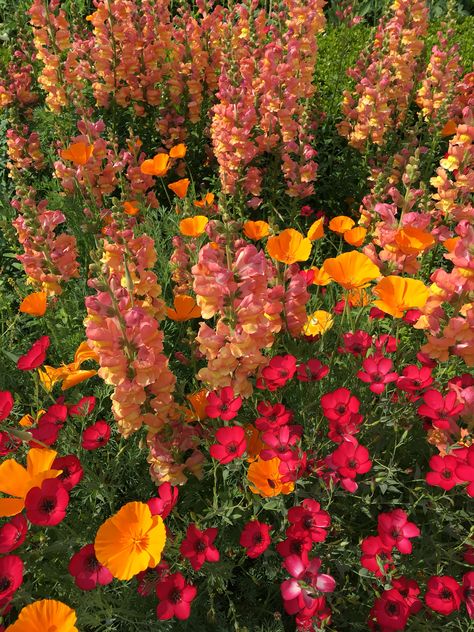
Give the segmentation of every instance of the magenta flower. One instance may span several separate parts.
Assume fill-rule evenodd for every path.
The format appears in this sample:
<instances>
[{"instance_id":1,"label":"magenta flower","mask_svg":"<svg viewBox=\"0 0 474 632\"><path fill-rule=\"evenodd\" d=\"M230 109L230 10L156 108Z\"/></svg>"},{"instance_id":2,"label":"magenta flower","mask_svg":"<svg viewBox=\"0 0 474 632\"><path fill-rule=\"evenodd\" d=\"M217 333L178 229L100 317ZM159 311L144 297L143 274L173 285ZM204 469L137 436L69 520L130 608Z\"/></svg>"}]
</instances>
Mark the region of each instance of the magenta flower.
<instances>
[{"instance_id":1,"label":"magenta flower","mask_svg":"<svg viewBox=\"0 0 474 632\"><path fill-rule=\"evenodd\" d=\"M363 370L359 370L357 373L357 377L366 383L370 384L369 389L376 394L380 394L385 390L386 384L397 380L398 374L392 371L393 363L391 359L380 356L372 356L365 359L362 364Z\"/></svg>"},{"instance_id":2,"label":"magenta flower","mask_svg":"<svg viewBox=\"0 0 474 632\"><path fill-rule=\"evenodd\" d=\"M192 585L187 583L185 579L181 573L177 572L167 576L158 583L156 587L156 594L160 602L157 607L157 616L159 620L167 620L173 617L182 620L188 619L190 615L190 606L197 593L197 589Z\"/></svg>"},{"instance_id":3,"label":"magenta flower","mask_svg":"<svg viewBox=\"0 0 474 632\"><path fill-rule=\"evenodd\" d=\"M355 332L348 332L343 334L343 346L338 348L338 353L349 353L355 356L365 356L372 343L372 337L365 330L358 330Z\"/></svg>"},{"instance_id":4,"label":"magenta flower","mask_svg":"<svg viewBox=\"0 0 474 632\"><path fill-rule=\"evenodd\" d=\"M96 559L94 544L88 544L81 548L78 552L74 554L69 563L68 568L69 573L74 577L74 582L80 589L88 591L93 589L98 585L109 585L113 580L113 574Z\"/></svg>"},{"instance_id":5,"label":"magenta flower","mask_svg":"<svg viewBox=\"0 0 474 632\"><path fill-rule=\"evenodd\" d=\"M255 421L255 425L257 429L264 432L275 429L291 422L294 414L282 404L279 403L272 405L267 402L259 402L257 405L257 410L262 416L257 418Z\"/></svg>"},{"instance_id":6,"label":"magenta flower","mask_svg":"<svg viewBox=\"0 0 474 632\"><path fill-rule=\"evenodd\" d=\"M254 559L258 557L267 549L271 542L270 534L271 527L264 523L255 520L247 523L244 527L240 535L239 544L245 548L248 557Z\"/></svg>"},{"instance_id":7,"label":"magenta flower","mask_svg":"<svg viewBox=\"0 0 474 632\"><path fill-rule=\"evenodd\" d=\"M239 426L233 426L229 427L223 427L218 429L215 434L215 437L218 443L212 445L209 450L211 456L216 459L222 464L226 464L239 457L242 456L246 449L246 438L244 429Z\"/></svg>"},{"instance_id":8,"label":"magenta flower","mask_svg":"<svg viewBox=\"0 0 474 632\"><path fill-rule=\"evenodd\" d=\"M195 571L199 570L205 562L218 562L220 557L219 552L213 544L218 532L218 528L209 528L201 532L194 523L187 527L186 537L182 542L180 546L180 551L183 556L189 559L192 567Z\"/></svg>"},{"instance_id":9,"label":"magenta flower","mask_svg":"<svg viewBox=\"0 0 474 632\"><path fill-rule=\"evenodd\" d=\"M84 430L81 445L86 450L94 450L104 446L108 443L111 435L111 427L105 420L99 420Z\"/></svg>"},{"instance_id":10,"label":"magenta flower","mask_svg":"<svg viewBox=\"0 0 474 632\"><path fill-rule=\"evenodd\" d=\"M81 400L74 405L69 406L69 414L72 416L77 416L84 417L91 414L95 408L96 400L95 396L88 396L81 398Z\"/></svg>"},{"instance_id":11,"label":"magenta flower","mask_svg":"<svg viewBox=\"0 0 474 632\"><path fill-rule=\"evenodd\" d=\"M0 604L5 600L9 600L21 585L23 581L23 572L24 566L21 558L15 555L6 555L0 559Z\"/></svg>"},{"instance_id":12,"label":"magenta flower","mask_svg":"<svg viewBox=\"0 0 474 632\"><path fill-rule=\"evenodd\" d=\"M375 601L374 607L372 612L376 619L378 624L385 630L404 630L410 613L409 608L404 598L397 589L393 588L384 591L380 597Z\"/></svg>"},{"instance_id":13,"label":"magenta flower","mask_svg":"<svg viewBox=\"0 0 474 632\"><path fill-rule=\"evenodd\" d=\"M329 428L328 437L336 443L341 443L344 439L346 435L356 435L360 430L360 426L363 420L362 414L353 414L347 419L339 420L329 420Z\"/></svg>"},{"instance_id":14,"label":"magenta flower","mask_svg":"<svg viewBox=\"0 0 474 632\"><path fill-rule=\"evenodd\" d=\"M148 500L147 503L151 511L152 515L160 515L163 520L170 514L178 499L178 489L176 486L172 486L168 481L158 486L158 497L155 497Z\"/></svg>"},{"instance_id":15,"label":"magenta flower","mask_svg":"<svg viewBox=\"0 0 474 632\"><path fill-rule=\"evenodd\" d=\"M410 614L415 614L421 610L423 606L422 602L418 597L420 593L420 589L419 586L415 580L406 578L402 576L401 577L392 579L392 584L393 588L396 588L403 597L409 608Z\"/></svg>"},{"instance_id":16,"label":"magenta flower","mask_svg":"<svg viewBox=\"0 0 474 632\"><path fill-rule=\"evenodd\" d=\"M322 562L320 558L313 558L309 563L305 563L298 555L290 555L284 559L284 566L293 578L282 582L281 587L281 592L285 609L288 614L294 614L304 608L310 608L313 604L315 599L319 597L319 593L326 593L334 591L336 584L334 578L330 575L318 573Z\"/></svg>"},{"instance_id":17,"label":"magenta flower","mask_svg":"<svg viewBox=\"0 0 474 632\"><path fill-rule=\"evenodd\" d=\"M411 393L423 390L429 387L433 382L432 373L432 369L428 367L419 367L415 365L410 365L404 368L400 376L398 377L396 386L401 390Z\"/></svg>"},{"instance_id":18,"label":"magenta flower","mask_svg":"<svg viewBox=\"0 0 474 632\"><path fill-rule=\"evenodd\" d=\"M290 526L286 531L287 538L276 545L277 552L284 558L286 558L291 555L296 555L302 559L305 564L310 562L309 561L308 555L312 548L313 542L309 532Z\"/></svg>"},{"instance_id":19,"label":"magenta flower","mask_svg":"<svg viewBox=\"0 0 474 632\"><path fill-rule=\"evenodd\" d=\"M399 340L393 336L386 334L380 334L375 341L375 346L376 352L383 355L385 353L394 353L396 352Z\"/></svg>"},{"instance_id":20,"label":"magenta flower","mask_svg":"<svg viewBox=\"0 0 474 632\"><path fill-rule=\"evenodd\" d=\"M379 514L378 519L378 531L382 541L391 548L396 547L402 554L410 554L412 551L412 544L409 539L420 535L420 530L415 524L407 521L407 513L401 509L396 509L390 512Z\"/></svg>"},{"instance_id":21,"label":"magenta flower","mask_svg":"<svg viewBox=\"0 0 474 632\"><path fill-rule=\"evenodd\" d=\"M427 417L438 423L437 427L441 427L438 422L448 419L448 420L456 417L463 411L464 405L457 402L457 394L453 391L448 392L444 398L438 390L430 389L423 394L424 403L418 409L418 413L422 416Z\"/></svg>"},{"instance_id":22,"label":"magenta flower","mask_svg":"<svg viewBox=\"0 0 474 632\"><path fill-rule=\"evenodd\" d=\"M466 489L469 496L474 497L474 445L471 445L468 449L466 456L464 461L460 459L457 460L457 464L455 472L456 475L461 482L468 482L469 484Z\"/></svg>"},{"instance_id":23,"label":"magenta flower","mask_svg":"<svg viewBox=\"0 0 474 632\"><path fill-rule=\"evenodd\" d=\"M210 418L220 418L223 420L228 421L235 418L242 404L242 398L239 396L235 397L232 387L225 387L220 390L219 394L212 392L208 394L207 398L206 415Z\"/></svg>"}]
</instances>

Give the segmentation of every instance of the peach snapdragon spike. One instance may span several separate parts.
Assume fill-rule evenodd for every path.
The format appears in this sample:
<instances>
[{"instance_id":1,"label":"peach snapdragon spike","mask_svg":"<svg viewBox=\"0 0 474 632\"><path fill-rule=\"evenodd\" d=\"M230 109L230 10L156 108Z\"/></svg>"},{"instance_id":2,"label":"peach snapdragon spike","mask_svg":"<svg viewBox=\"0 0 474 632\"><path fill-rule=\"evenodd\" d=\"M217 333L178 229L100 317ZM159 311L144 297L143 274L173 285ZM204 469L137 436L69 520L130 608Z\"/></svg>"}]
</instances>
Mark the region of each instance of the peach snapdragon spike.
<instances>
[{"instance_id":1,"label":"peach snapdragon spike","mask_svg":"<svg viewBox=\"0 0 474 632\"><path fill-rule=\"evenodd\" d=\"M79 276L78 254L75 237L66 233L56 234L56 228L66 220L63 213L57 210L53 211L48 209L46 200L36 203L34 197L35 193L31 188L27 195L20 195L12 201L12 206L18 210L18 215L12 223L18 234L19 241L23 248L24 253L18 256L30 281L50 293L61 294L61 284L71 279Z\"/></svg>"},{"instance_id":2,"label":"peach snapdragon spike","mask_svg":"<svg viewBox=\"0 0 474 632\"><path fill-rule=\"evenodd\" d=\"M9 160L7 163L7 167L13 180L16 180L19 174L26 170L33 170L40 171L45 165L45 159L40 147L40 140L38 132L30 132L28 127L25 125L18 129L8 129L6 134L7 138L7 152Z\"/></svg>"}]
</instances>

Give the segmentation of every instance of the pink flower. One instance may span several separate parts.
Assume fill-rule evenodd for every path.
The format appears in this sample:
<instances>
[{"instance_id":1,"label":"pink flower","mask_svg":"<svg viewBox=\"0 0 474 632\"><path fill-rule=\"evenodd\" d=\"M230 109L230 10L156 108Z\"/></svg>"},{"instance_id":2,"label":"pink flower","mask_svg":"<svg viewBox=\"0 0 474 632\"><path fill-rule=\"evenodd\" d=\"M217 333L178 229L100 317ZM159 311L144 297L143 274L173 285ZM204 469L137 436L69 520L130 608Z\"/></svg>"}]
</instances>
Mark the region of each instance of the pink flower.
<instances>
[{"instance_id":1,"label":"pink flower","mask_svg":"<svg viewBox=\"0 0 474 632\"><path fill-rule=\"evenodd\" d=\"M78 552L74 554L69 563L68 568L69 573L73 576L76 586L83 590L93 590L98 585L109 585L113 580L113 574L97 560L93 544L88 544L81 548Z\"/></svg>"},{"instance_id":2,"label":"pink flower","mask_svg":"<svg viewBox=\"0 0 474 632\"><path fill-rule=\"evenodd\" d=\"M320 593L334 592L336 584L332 576L319 573L321 562L321 558L313 558L309 563L305 563L298 555L291 555L285 558L284 563L285 567L292 577L291 579L283 581L281 585L281 592L285 609L288 614L294 614L304 608L310 608Z\"/></svg>"},{"instance_id":3,"label":"pink flower","mask_svg":"<svg viewBox=\"0 0 474 632\"><path fill-rule=\"evenodd\" d=\"M385 385L398 379L398 373L391 371L393 364L391 359L380 356L372 356L365 359L362 364L364 371L359 370L357 373L357 377L366 383L370 384L369 389L376 394L381 394L385 389Z\"/></svg>"},{"instance_id":4,"label":"pink flower","mask_svg":"<svg viewBox=\"0 0 474 632\"><path fill-rule=\"evenodd\" d=\"M254 559L258 557L267 549L271 542L271 539L269 534L271 527L264 523L255 520L247 523L244 527L240 535L239 544L245 548L247 556Z\"/></svg>"},{"instance_id":5,"label":"pink flower","mask_svg":"<svg viewBox=\"0 0 474 632\"><path fill-rule=\"evenodd\" d=\"M313 542L321 542L325 540L327 536L327 529L330 524L330 517L328 513L320 508L320 504L316 501L311 499L305 499L300 506L290 508L288 512L288 520L294 526L295 530L300 530L309 534Z\"/></svg>"},{"instance_id":6,"label":"pink flower","mask_svg":"<svg viewBox=\"0 0 474 632\"><path fill-rule=\"evenodd\" d=\"M187 527L186 537L182 542L180 546L180 551L183 556L189 559L192 567L195 571L199 570L205 562L218 562L220 557L219 552L213 544L218 532L218 528L209 528L201 532L194 523Z\"/></svg>"},{"instance_id":7,"label":"pink flower","mask_svg":"<svg viewBox=\"0 0 474 632\"><path fill-rule=\"evenodd\" d=\"M321 405L323 410L323 414L330 420L337 420L341 421L349 419L351 415L359 411L360 403L358 399L350 393L348 389L341 387L332 392L324 394L321 398Z\"/></svg>"},{"instance_id":8,"label":"pink flower","mask_svg":"<svg viewBox=\"0 0 474 632\"><path fill-rule=\"evenodd\" d=\"M329 420L329 428L328 437L333 441L340 444L344 439L346 435L356 435L360 430L360 426L363 420L362 414L352 414L348 419L340 420Z\"/></svg>"},{"instance_id":9,"label":"pink flower","mask_svg":"<svg viewBox=\"0 0 474 632\"><path fill-rule=\"evenodd\" d=\"M373 573L378 577L382 577L387 571L392 562L391 547L384 543L379 536L368 536L362 541L361 545L362 555L360 561L362 566Z\"/></svg>"},{"instance_id":10,"label":"pink flower","mask_svg":"<svg viewBox=\"0 0 474 632\"><path fill-rule=\"evenodd\" d=\"M10 521L5 523L0 528L0 554L9 553L21 546L21 545L25 540L28 528L26 518L21 514L17 514L16 516L12 517Z\"/></svg>"},{"instance_id":11,"label":"pink flower","mask_svg":"<svg viewBox=\"0 0 474 632\"><path fill-rule=\"evenodd\" d=\"M346 478L355 479L358 474L363 474L369 471L372 465L367 448L359 444L353 436L348 435L335 451L332 454L332 460L340 476Z\"/></svg>"},{"instance_id":12,"label":"pink flower","mask_svg":"<svg viewBox=\"0 0 474 632\"><path fill-rule=\"evenodd\" d=\"M12 394L8 391L0 391L0 421L5 420L9 415L13 407L14 403Z\"/></svg>"},{"instance_id":13,"label":"pink flower","mask_svg":"<svg viewBox=\"0 0 474 632\"><path fill-rule=\"evenodd\" d=\"M152 515L160 515L163 520L168 516L176 504L178 497L178 489L176 486L172 486L168 481L158 486L158 497L155 497L148 500L147 503L151 511Z\"/></svg>"},{"instance_id":14,"label":"pink flower","mask_svg":"<svg viewBox=\"0 0 474 632\"><path fill-rule=\"evenodd\" d=\"M277 355L272 358L267 366L261 371L261 378L257 382L257 388L273 391L284 386L288 381L292 379L296 371L296 358L291 355L279 356Z\"/></svg>"},{"instance_id":15,"label":"pink flower","mask_svg":"<svg viewBox=\"0 0 474 632\"><path fill-rule=\"evenodd\" d=\"M190 606L197 593L197 589L192 585L187 583L185 579L181 573L177 572L167 576L158 583L156 587L156 594L159 600L157 608L157 616L159 620L167 620L173 617L183 620L188 619L190 615Z\"/></svg>"},{"instance_id":16,"label":"pink flower","mask_svg":"<svg viewBox=\"0 0 474 632\"><path fill-rule=\"evenodd\" d=\"M425 477L428 485L434 486L438 486L448 491L461 482L457 475L456 471L460 461L455 456L449 455L443 456L435 455L430 458L429 465L432 471L428 472Z\"/></svg>"},{"instance_id":17,"label":"pink flower","mask_svg":"<svg viewBox=\"0 0 474 632\"><path fill-rule=\"evenodd\" d=\"M210 447L209 451L212 457L218 460L222 464L226 464L239 457L242 456L246 449L246 440L244 428L238 426L237 426L219 428L214 435L218 443L215 444Z\"/></svg>"},{"instance_id":18,"label":"pink flower","mask_svg":"<svg viewBox=\"0 0 474 632\"><path fill-rule=\"evenodd\" d=\"M235 397L232 387L225 387L220 390L219 394L212 392L208 394L207 398L206 415L210 418L220 418L226 421L230 420L236 417L239 410L242 404L242 398L239 396Z\"/></svg>"},{"instance_id":19,"label":"pink flower","mask_svg":"<svg viewBox=\"0 0 474 632\"><path fill-rule=\"evenodd\" d=\"M427 591L425 595L425 602L428 607L437 612L444 615L448 615L460 608L462 597L462 591L461 587L453 577L449 576L434 576L429 579L427 583Z\"/></svg>"},{"instance_id":20,"label":"pink flower","mask_svg":"<svg viewBox=\"0 0 474 632\"><path fill-rule=\"evenodd\" d=\"M31 346L27 353L20 357L17 362L17 368L21 370L32 370L37 368L43 364L46 358L46 352L50 345L50 340L48 336L42 336Z\"/></svg>"},{"instance_id":21,"label":"pink flower","mask_svg":"<svg viewBox=\"0 0 474 632\"><path fill-rule=\"evenodd\" d=\"M111 428L109 424L103 420L99 420L84 430L81 443L82 447L86 450L94 450L104 446L108 443L111 435Z\"/></svg>"},{"instance_id":22,"label":"pink flower","mask_svg":"<svg viewBox=\"0 0 474 632\"><path fill-rule=\"evenodd\" d=\"M412 545L409 539L420 535L420 530L415 524L407 521L407 513L401 509L396 509L390 512L379 514L378 519L378 531L382 541L390 548L395 547L403 554L410 554L412 551Z\"/></svg>"}]
</instances>

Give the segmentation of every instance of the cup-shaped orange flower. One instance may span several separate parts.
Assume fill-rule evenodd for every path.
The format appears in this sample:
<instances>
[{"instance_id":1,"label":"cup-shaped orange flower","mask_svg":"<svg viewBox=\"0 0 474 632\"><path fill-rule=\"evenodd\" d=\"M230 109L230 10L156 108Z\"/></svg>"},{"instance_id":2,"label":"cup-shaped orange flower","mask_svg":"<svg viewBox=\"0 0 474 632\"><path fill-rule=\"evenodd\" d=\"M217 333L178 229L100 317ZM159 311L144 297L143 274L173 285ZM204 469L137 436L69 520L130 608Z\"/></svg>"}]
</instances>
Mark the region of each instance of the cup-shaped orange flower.
<instances>
[{"instance_id":1,"label":"cup-shaped orange flower","mask_svg":"<svg viewBox=\"0 0 474 632\"><path fill-rule=\"evenodd\" d=\"M0 517L16 515L23 510L25 498L29 491L34 487L40 487L42 482L47 479L55 478L61 474L61 470L57 470L51 469L52 464L57 455L56 451L47 449L32 448L28 453L27 458L27 466L26 468L13 459L9 459L0 464L0 492L12 497L6 498L0 498Z\"/></svg>"},{"instance_id":2,"label":"cup-shaped orange flower","mask_svg":"<svg viewBox=\"0 0 474 632\"><path fill-rule=\"evenodd\" d=\"M346 242L354 247L358 247L362 245L364 241L367 234L367 230L360 226L353 228L348 230L343 233L343 237Z\"/></svg>"},{"instance_id":3,"label":"cup-shaped orange flower","mask_svg":"<svg viewBox=\"0 0 474 632\"><path fill-rule=\"evenodd\" d=\"M190 403L194 413L193 417L199 420L207 419L206 410L208 404L207 399L207 395L208 391L205 389L201 389L201 390L191 394L187 395L186 398Z\"/></svg>"},{"instance_id":4,"label":"cup-shaped orange flower","mask_svg":"<svg viewBox=\"0 0 474 632\"><path fill-rule=\"evenodd\" d=\"M43 291L32 293L26 296L21 303L19 309L20 312L39 317L43 316L45 314L47 306L47 293Z\"/></svg>"},{"instance_id":5,"label":"cup-shaped orange flower","mask_svg":"<svg viewBox=\"0 0 474 632\"><path fill-rule=\"evenodd\" d=\"M202 199L194 201L194 205L201 208L212 205L214 201L215 197L213 193L208 191Z\"/></svg>"},{"instance_id":6,"label":"cup-shaped orange flower","mask_svg":"<svg viewBox=\"0 0 474 632\"><path fill-rule=\"evenodd\" d=\"M83 341L77 348L75 352L74 359L74 364L78 367L85 361L90 359L98 362L99 360L98 354L93 350L90 347L87 341Z\"/></svg>"},{"instance_id":7,"label":"cup-shaped orange flower","mask_svg":"<svg viewBox=\"0 0 474 632\"><path fill-rule=\"evenodd\" d=\"M137 215L140 209L139 210L138 202L133 200L131 201L125 201L123 204L123 208L125 213L131 216L133 216Z\"/></svg>"},{"instance_id":8,"label":"cup-shaped orange flower","mask_svg":"<svg viewBox=\"0 0 474 632\"><path fill-rule=\"evenodd\" d=\"M185 157L186 153L186 146L183 142L172 147L169 152L169 156L174 159L180 159Z\"/></svg>"},{"instance_id":9,"label":"cup-shaped orange flower","mask_svg":"<svg viewBox=\"0 0 474 632\"><path fill-rule=\"evenodd\" d=\"M147 504L139 502L131 502L124 505L118 512L103 523L97 533L94 544L97 560L111 572L113 576L121 580L127 580L150 567L153 568L157 566L161 559L162 552L166 541L166 532L162 518L158 515L153 516Z\"/></svg>"},{"instance_id":10,"label":"cup-shaped orange flower","mask_svg":"<svg viewBox=\"0 0 474 632\"><path fill-rule=\"evenodd\" d=\"M93 152L93 145L87 144L83 142L78 142L72 144L65 149L60 151L60 155L63 159L72 161L76 166L82 166L86 164L91 156Z\"/></svg>"},{"instance_id":11,"label":"cup-shaped orange flower","mask_svg":"<svg viewBox=\"0 0 474 632\"><path fill-rule=\"evenodd\" d=\"M312 267L314 274L312 284L319 286L325 286L332 282L331 277L321 268L316 267Z\"/></svg>"},{"instance_id":12,"label":"cup-shaped orange flower","mask_svg":"<svg viewBox=\"0 0 474 632\"><path fill-rule=\"evenodd\" d=\"M321 335L330 330L334 323L333 316L328 312L324 310L317 310L308 316L307 322L305 324L302 331L305 336L312 336Z\"/></svg>"},{"instance_id":13,"label":"cup-shaped orange flower","mask_svg":"<svg viewBox=\"0 0 474 632\"><path fill-rule=\"evenodd\" d=\"M258 457L254 462L250 464L247 476L251 484L250 490L254 493L264 497L272 497L281 494L288 494L292 492L294 488L294 482L282 482L279 468L281 461L277 457L266 461Z\"/></svg>"},{"instance_id":14,"label":"cup-shaped orange flower","mask_svg":"<svg viewBox=\"0 0 474 632\"><path fill-rule=\"evenodd\" d=\"M181 200L186 196L187 192L190 182L188 178L184 178L175 182L168 184L168 188L174 192Z\"/></svg>"},{"instance_id":15,"label":"cup-shaped orange flower","mask_svg":"<svg viewBox=\"0 0 474 632\"><path fill-rule=\"evenodd\" d=\"M419 280L397 276L386 276L373 289L373 293L379 298L372 303L381 310L397 318L403 317L405 310L417 308L420 309L425 305L430 293L429 289Z\"/></svg>"},{"instance_id":16,"label":"cup-shaped orange flower","mask_svg":"<svg viewBox=\"0 0 474 632\"><path fill-rule=\"evenodd\" d=\"M174 298L174 309L170 308L165 309L169 318L175 321L186 321L192 319L201 317L201 310L192 296L178 294Z\"/></svg>"},{"instance_id":17,"label":"cup-shaped orange flower","mask_svg":"<svg viewBox=\"0 0 474 632\"><path fill-rule=\"evenodd\" d=\"M64 603L55 600L46 599L34 602L24 607L20 612L17 620L7 628L6 632L80 632L75 625L77 618L75 611Z\"/></svg>"},{"instance_id":18,"label":"cup-shaped orange flower","mask_svg":"<svg viewBox=\"0 0 474 632\"><path fill-rule=\"evenodd\" d=\"M343 234L347 231L353 228L355 224L354 220L347 216L341 215L342 216L337 216L331 219L329 223L329 229L334 232L341 234Z\"/></svg>"},{"instance_id":19,"label":"cup-shaped orange flower","mask_svg":"<svg viewBox=\"0 0 474 632\"><path fill-rule=\"evenodd\" d=\"M277 236L270 237L267 242L267 250L270 257L285 264L290 265L298 261L306 261L310 256L312 245L311 241L303 236L299 231L290 228L284 230Z\"/></svg>"},{"instance_id":20,"label":"cup-shaped orange flower","mask_svg":"<svg viewBox=\"0 0 474 632\"><path fill-rule=\"evenodd\" d=\"M358 288L365 287L373 280L380 276L380 270L366 255L357 251L351 251L342 254L334 258L326 259L323 264L322 268L332 279L347 290L352 290Z\"/></svg>"},{"instance_id":21,"label":"cup-shaped orange flower","mask_svg":"<svg viewBox=\"0 0 474 632\"><path fill-rule=\"evenodd\" d=\"M411 226L406 226L398 231L395 236L395 241L399 249L403 254L410 255L418 255L431 247L435 242L434 238L430 233Z\"/></svg>"},{"instance_id":22,"label":"cup-shaped orange flower","mask_svg":"<svg viewBox=\"0 0 474 632\"><path fill-rule=\"evenodd\" d=\"M307 238L312 241L320 239L324 236L324 216L314 222L310 227L307 234Z\"/></svg>"},{"instance_id":23,"label":"cup-shaped orange flower","mask_svg":"<svg viewBox=\"0 0 474 632\"><path fill-rule=\"evenodd\" d=\"M208 223L208 218L201 215L191 217L187 218L180 221L179 225L179 229L182 234L186 236L195 237L199 236L204 233L206 227Z\"/></svg>"},{"instance_id":24,"label":"cup-shaped orange flower","mask_svg":"<svg viewBox=\"0 0 474 632\"><path fill-rule=\"evenodd\" d=\"M143 174L161 177L164 176L167 172L169 164L169 158L168 154L164 153L159 153L151 159L144 160L140 166L140 170Z\"/></svg>"},{"instance_id":25,"label":"cup-shaped orange flower","mask_svg":"<svg viewBox=\"0 0 474 632\"><path fill-rule=\"evenodd\" d=\"M270 227L268 223L261 220L257 221L253 221L249 220L243 224L243 232L248 238L256 241L268 236L270 231Z\"/></svg>"},{"instance_id":26,"label":"cup-shaped orange flower","mask_svg":"<svg viewBox=\"0 0 474 632\"><path fill-rule=\"evenodd\" d=\"M76 369L73 364L65 365L61 378L63 380L62 383L61 390L64 391L78 384L83 382L97 374L97 370L88 370Z\"/></svg>"}]
</instances>

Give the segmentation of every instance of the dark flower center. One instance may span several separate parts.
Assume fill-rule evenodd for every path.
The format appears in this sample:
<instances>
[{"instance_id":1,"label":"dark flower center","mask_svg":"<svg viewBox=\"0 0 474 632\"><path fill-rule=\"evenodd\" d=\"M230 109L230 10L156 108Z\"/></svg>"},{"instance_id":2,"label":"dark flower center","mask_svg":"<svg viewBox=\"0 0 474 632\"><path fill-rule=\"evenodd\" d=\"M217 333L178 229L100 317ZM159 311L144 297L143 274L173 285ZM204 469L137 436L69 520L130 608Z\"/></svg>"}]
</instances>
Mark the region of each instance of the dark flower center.
<instances>
[{"instance_id":1,"label":"dark flower center","mask_svg":"<svg viewBox=\"0 0 474 632\"><path fill-rule=\"evenodd\" d=\"M354 469L356 469L358 465L357 461L353 459L350 459L347 464L349 468Z\"/></svg>"},{"instance_id":2,"label":"dark flower center","mask_svg":"<svg viewBox=\"0 0 474 632\"><path fill-rule=\"evenodd\" d=\"M288 376L288 371L287 371L283 369L279 370L279 376L283 378Z\"/></svg>"},{"instance_id":3,"label":"dark flower center","mask_svg":"<svg viewBox=\"0 0 474 632\"><path fill-rule=\"evenodd\" d=\"M3 592L7 590L11 585L11 579L8 577L1 577L0 580L0 592Z\"/></svg>"},{"instance_id":4,"label":"dark flower center","mask_svg":"<svg viewBox=\"0 0 474 632\"><path fill-rule=\"evenodd\" d=\"M400 534L399 535L399 531L395 528L391 531L391 535L394 539L398 539Z\"/></svg>"},{"instance_id":5,"label":"dark flower center","mask_svg":"<svg viewBox=\"0 0 474 632\"><path fill-rule=\"evenodd\" d=\"M221 411L225 411L224 412L228 410L228 404L226 403L222 403L220 407Z\"/></svg>"},{"instance_id":6,"label":"dark flower center","mask_svg":"<svg viewBox=\"0 0 474 632\"><path fill-rule=\"evenodd\" d=\"M397 616L399 613L399 605L394 602L388 602L385 609L387 613L388 614L392 616Z\"/></svg>"},{"instance_id":7,"label":"dark flower center","mask_svg":"<svg viewBox=\"0 0 474 632\"><path fill-rule=\"evenodd\" d=\"M300 554L303 548L303 544L301 540L293 540L290 544L290 551L293 553Z\"/></svg>"},{"instance_id":8,"label":"dark flower center","mask_svg":"<svg viewBox=\"0 0 474 632\"><path fill-rule=\"evenodd\" d=\"M306 515L303 520L302 523L304 528L307 529L311 529L313 526L313 520L312 516L308 515Z\"/></svg>"},{"instance_id":9,"label":"dark flower center","mask_svg":"<svg viewBox=\"0 0 474 632\"><path fill-rule=\"evenodd\" d=\"M267 478L267 482L270 488L275 489L276 487L276 483L271 479Z\"/></svg>"},{"instance_id":10,"label":"dark flower center","mask_svg":"<svg viewBox=\"0 0 474 632\"><path fill-rule=\"evenodd\" d=\"M263 542L263 538L261 533L256 533L253 538L254 545L255 544L260 544Z\"/></svg>"},{"instance_id":11,"label":"dark flower center","mask_svg":"<svg viewBox=\"0 0 474 632\"><path fill-rule=\"evenodd\" d=\"M233 454L237 452L237 444L234 442L227 444L227 452Z\"/></svg>"},{"instance_id":12,"label":"dark flower center","mask_svg":"<svg viewBox=\"0 0 474 632\"><path fill-rule=\"evenodd\" d=\"M452 471L448 470L444 470L442 474L442 477L446 479L451 479L452 477Z\"/></svg>"},{"instance_id":13,"label":"dark flower center","mask_svg":"<svg viewBox=\"0 0 474 632\"><path fill-rule=\"evenodd\" d=\"M373 374L372 379L372 380L374 383L378 383L383 381L383 377L381 374L377 373L378 374Z\"/></svg>"},{"instance_id":14,"label":"dark flower center","mask_svg":"<svg viewBox=\"0 0 474 632\"><path fill-rule=\"evenodd\" d=\"M69 478L71 476L71 472L70 471L67 467L62 467L62 471L63 470L60 476L58 477L62 480L65 480Z\"/></svg>"},{"instance_id":15,"label":"dark flower center","mask_svg":"<svg viewBox=\"0 0 474 632\"><path fill-rule=\"evenodd\" d=\"M52 498L44 498L41 503L40 508L40 510L44 513L50 514L56 507L56 500Z\"/></svg>"},{"instance_id":16,"label":"dark flower center","mask_svg":"<svg viewBox=\"0 0 474 632\"><path fill-rule=\"evenodd\" d=\"M451 600L452 598L452 592L447 588L443 588L441 592L440 593L440 598L446 600Z\"/></svg>"},{"instance_id":17,"label":"dark flower center","mask_svg":"<svg viewBox=\"0 0 474 632\"><path fill-rule=\"evenodd\" d=\"M195 545L195 550L199 553L201 553L205 551L207 547L205 542L203 542L205 541L201 539L197 541Z\"/></svg>"},{"instance_id":18,"label":"dark flower center","mask_svg":"<svg viewBox=\"0 0 474 632\"><path fill-rule=\"evenodd\" d=\"M170 593L169 597L169 601L174 604L179 604L182 600L182 594L181 590L177 588L173 588L173 589Z\"/></svg>"},{"instance_id":19,"label":"dark flower center","mask_svg":"<svg viewBox=\"0 0 474 632\"><path fill-rule=\"evenodd\" d=\"M346 406L343 404L339 404L336 409L337 412L341 414L345 413L346 410Z\"/></svg>"},{"instance_id":20,"label":"dark flower center","mask_svg":"<svg viewBox=\"0 0 474 632\"><path fill-rule=\"evenodd\" d=\"M85 563L85 567L86 567L88 571L95 571L99 569L100 568L100 564L95 555L91 555L86 559Z\"/></svg>"}]
</instances>

